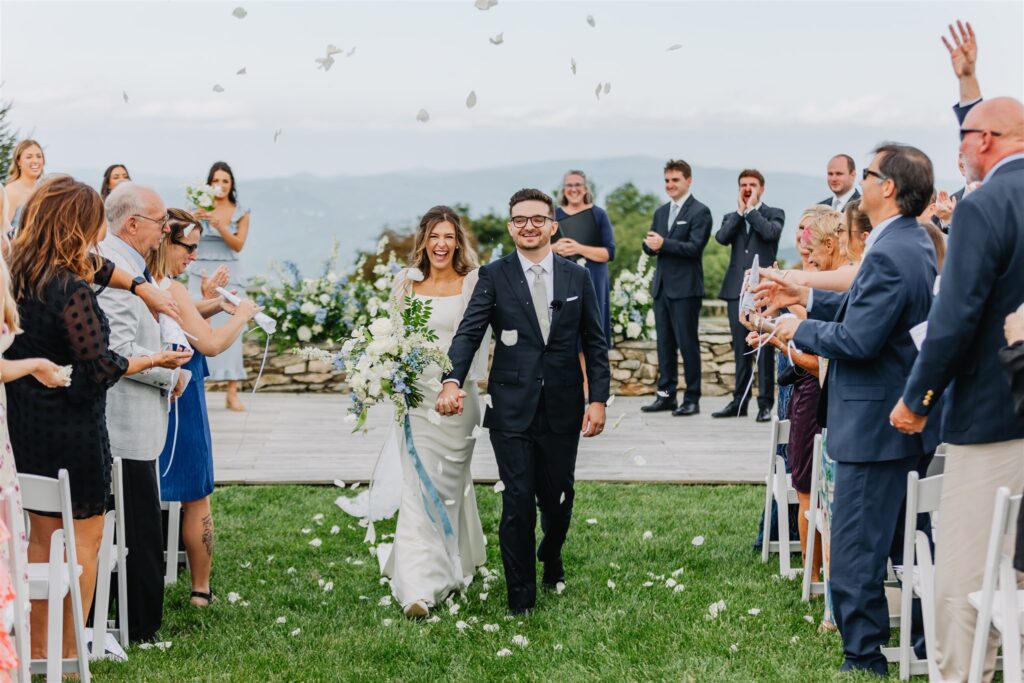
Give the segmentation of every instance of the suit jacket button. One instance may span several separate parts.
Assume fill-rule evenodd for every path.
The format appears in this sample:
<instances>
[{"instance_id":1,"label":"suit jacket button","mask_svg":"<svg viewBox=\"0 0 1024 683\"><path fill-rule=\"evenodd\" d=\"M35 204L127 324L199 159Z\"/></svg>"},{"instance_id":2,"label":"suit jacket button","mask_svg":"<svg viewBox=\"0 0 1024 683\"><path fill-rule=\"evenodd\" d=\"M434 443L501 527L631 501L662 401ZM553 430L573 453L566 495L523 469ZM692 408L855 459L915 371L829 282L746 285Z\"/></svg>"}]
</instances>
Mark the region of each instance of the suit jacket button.
<instances>
[{"instance_id":1,"label":"suit jacket button","mask_svg":"<svg viewBox=\"0 0 1024 683\"><path fill-rule=\"evenodd\" d=\"M744 251L746 252L744 253L749 254L749 249L748 249Z\"/></svg>"}]
</instances>

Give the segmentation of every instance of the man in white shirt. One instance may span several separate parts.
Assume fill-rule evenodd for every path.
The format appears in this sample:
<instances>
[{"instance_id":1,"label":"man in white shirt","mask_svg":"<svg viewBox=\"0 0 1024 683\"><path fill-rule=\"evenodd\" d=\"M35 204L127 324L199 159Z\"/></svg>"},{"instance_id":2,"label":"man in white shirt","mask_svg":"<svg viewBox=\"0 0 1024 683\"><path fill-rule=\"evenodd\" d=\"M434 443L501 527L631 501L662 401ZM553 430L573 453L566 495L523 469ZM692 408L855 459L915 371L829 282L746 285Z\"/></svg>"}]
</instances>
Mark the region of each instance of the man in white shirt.
<instances>
[{"instance_id":1,"label":"man in white shirt","mask_svg":"<svg viewBox=\"0 0 1024 683\"><path fill-rule=\"evenodd\" d=\"M827 168L827 184L834 195L819 202L819 204L828 206L841 213L850 201L859 199L861 195L856 187L856 169L854 159L848 154L838 154L830 159Z\"/></svg>"}]
</instances>

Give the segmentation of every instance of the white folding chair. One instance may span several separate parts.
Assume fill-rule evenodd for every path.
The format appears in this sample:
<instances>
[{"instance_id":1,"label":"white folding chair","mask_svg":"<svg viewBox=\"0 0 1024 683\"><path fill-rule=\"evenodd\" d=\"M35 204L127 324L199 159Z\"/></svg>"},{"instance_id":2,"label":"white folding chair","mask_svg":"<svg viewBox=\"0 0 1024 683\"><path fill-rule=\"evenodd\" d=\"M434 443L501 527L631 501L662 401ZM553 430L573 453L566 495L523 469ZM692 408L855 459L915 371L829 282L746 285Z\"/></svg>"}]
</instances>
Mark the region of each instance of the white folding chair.
<instances>
[{"instance_id":1,"label":"white folding chair","mask_svg":"<svg viewBox=\"0 0 1024 683\"><path fill-rule=\"evenodd\" d=\"M91 681L88 659L88 646L85 634L85 623L79 577L83 571L77 560L68 471L61 468L57 479L27 474L18 474L23 506L26 510L49 513L60 513L64 528L56 530L51 537L48 563L28 563L29 599L47 601L48 615L47 660L31 660L32 674L45 673L47 681L59 682L63 673L78 673L83 683ZM62 659L64 598L70 593L77 657L72 659Z\"/></svg>"},{"instance_id":2,"label":"white folding chair","mask_svg":"<svg viewBox=\"0 0 1024 683\"><path fill-rule=\"evenodd\" d=\"M922 613L934 614L934 592L922 590L916 550L917 518L919 514L932 514L939 509L943 479L942 475L921 479L915 470L908 473L904 526L903 564L895 568L895 573L900 586L901 594L899 646L894 648L883 647L882 651L889 662L899 662L900 680L908 680L910 676L929 674L929 661L915 658L911 642L912 601L915 594L922 602ZM931 553L929 549L928 558L929 566Z\"/></svg>"},{"instance_id":3,"label":"white folding chair","mask_svg":"<svg viewBox=\"0 0 1024 683\"><path fill-rule=\"evenodd\" d=\"M1022 495L1011 496L1009 488L1001 487L997 490L995 507L989 540L982 589L968 594L968 602L978 610L968 679L969 683L981 683L991 627L1001 635L1003 680L1009 683L1020 683L1023 677L1021 666L1021 627L1024 609L1024 590L1019 590L1011 555L1003 549L1011 544L1010 530L1019 513Z\"/></svg>"},{"instance_id":4,"label":"white folding chair","mask_svg":"<svg viewBox=\"0 0 1024 683\"><path fill-rule=\"evenodd\" d=\"M182 513L182 504L177 501L161 501L161 509L168 511L168 523L167 544L164 552L165 562L165 574L164 579L165 585L171 585L177 583L178 568L181 563L187 563L187 554L179 549Z\"/></svg>"},{"instance_id":5,"label":"white folding chair","mask_svg":"<svg viewBox=\"0 0 1024 683\"><path fill-rule=\"evenodd\" d=\"M916 574L915 578L916 588L922 596L931 596L921 601L922 614L925 637L925 642L930 646L936 642L936 632L934 593L934 566L931 551L930 539L923 531L915 531L916 564ZM935 658L929 653L927 664L927 673L930 681L940 681L941 677Z\"/></svg>"},{"instance_id":6,"label":"white folding chair","mask_svg":"<svg viewBox=\"0 0 1024 683\"><path fill-rule=\"evenodd\" d=\"M104 657L104 644L107 632L111 632L123 649L128 647L127 574L127 556L129 551L125 542L125 513L123 499L123 467L121 458L114 457L112 467L112 490L115 508L106 513L97 571L97 586L95 595L93 625L93 639L100 647L93 646L92 658ZM108 621L111 574L117 572L117 624Z\"/></svg>"},{"instance_id":7,"label":"white folding chair","mask_svg":"<svg viewBox=\"0 0 1024 683\"><path fill-rule=\"evenodd\" d=\"M11 625L14 633L14 646L20 665L12 672L12 680L16 680L20 683L30 683L31 655L31 646L29 634L29 585L26 578L25 558L21 555L20 540L24 527L24 521L18 508L16 494L7 490L3 494L3 506L10 536L7 546L8 552L8 567L15 595L13 605L14 611Z\"/></svg>"},{"instance_id":8,"label":"white folding chair","mask_svg":"<svg viewBox=\"0 0 1024 683\"><path fill-rule=\"evenodd\" d=\"M822 505L821 496L822 484L820 476L822 453L822 434L814 437L809 509L806 513L808 521L807 550L804 559L801 599L805 602L809 601L812 594L824 594L825 588L824 581L812 581L812 572L818 540L818 536L822 530L822 518L820 510Z\"/></svg>"},{"instance_id":9,"label":"white folding chair","mask_svg":"<svg viewBox=\"0 0 1024 683\"><path fill-rule=\"evenodd\" d=\"M790 427L789 420L780 420L773 415L771 426L771 436L766 483L763 528L762 562L767 563L770 553L779 553L779 573L784 576L792 575L790 553L800 552L800 542L790 540L789 517L789 505L798 503L796 491L791 487L789 475L785 472L785 461L777 453L778 446L788 444ZM778 541L770 541L771 511L773 499L776 503L777 515Z\"/></svg>"}]
</instances>

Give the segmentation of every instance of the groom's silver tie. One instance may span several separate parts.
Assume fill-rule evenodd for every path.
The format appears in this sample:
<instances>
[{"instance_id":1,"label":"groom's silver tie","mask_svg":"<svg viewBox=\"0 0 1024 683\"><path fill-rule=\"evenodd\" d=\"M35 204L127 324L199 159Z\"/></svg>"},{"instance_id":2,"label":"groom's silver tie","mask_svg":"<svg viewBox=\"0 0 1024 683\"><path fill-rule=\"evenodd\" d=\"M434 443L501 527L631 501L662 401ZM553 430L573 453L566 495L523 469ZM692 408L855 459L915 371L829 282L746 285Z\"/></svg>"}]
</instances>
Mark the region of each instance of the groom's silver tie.
<instances>
[{"instance_id":1,"label":"groom's silver tie","mask_svg":"<svg viewBox=\"0 0 1024 683\"><path fill-rule=\"evenodd\" d=\"M539 265L533 265L529 270L533 275L532 294L533 304L545 345L549 338L550 325L548 299L546 286L542 276L544 271L543 267Z\"/></svg>"}]
</instances>

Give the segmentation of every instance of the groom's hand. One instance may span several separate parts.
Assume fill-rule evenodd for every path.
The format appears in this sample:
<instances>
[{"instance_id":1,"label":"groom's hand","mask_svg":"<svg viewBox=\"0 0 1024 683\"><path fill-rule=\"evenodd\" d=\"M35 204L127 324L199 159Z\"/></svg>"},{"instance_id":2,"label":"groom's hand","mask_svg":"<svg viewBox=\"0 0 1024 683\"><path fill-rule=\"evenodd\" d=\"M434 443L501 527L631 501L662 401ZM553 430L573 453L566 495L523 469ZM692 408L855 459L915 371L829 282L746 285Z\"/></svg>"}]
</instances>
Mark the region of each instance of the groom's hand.
<instances>
[{"instance_id":1,"label":"groom's hand","mask_svg":"<svg viewBox=\"0 0 1024 683\"><path fill-rule=\"evenodd\" d=\"M466 395L466 392L460 389L457 383L453 382L445 382L435 404L435 410L440 414L444 416L450 416L463 413L463 399Z\"/></svg>"},{"instance_id":2,"label":"groom's hand","mask_svg":"<svg viewBox=\"0 0 1024 683\"><path fill-rule=\"evenodd\" d=\"M590 402L587 408L583 420L581 429L583 437L592 437L600 434L603 430L606 422L605 407L605 403L595 402Z\"/></svg>"}]
</instances>

